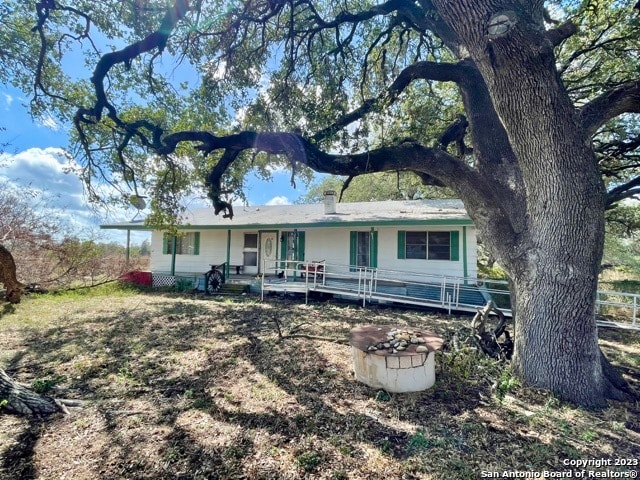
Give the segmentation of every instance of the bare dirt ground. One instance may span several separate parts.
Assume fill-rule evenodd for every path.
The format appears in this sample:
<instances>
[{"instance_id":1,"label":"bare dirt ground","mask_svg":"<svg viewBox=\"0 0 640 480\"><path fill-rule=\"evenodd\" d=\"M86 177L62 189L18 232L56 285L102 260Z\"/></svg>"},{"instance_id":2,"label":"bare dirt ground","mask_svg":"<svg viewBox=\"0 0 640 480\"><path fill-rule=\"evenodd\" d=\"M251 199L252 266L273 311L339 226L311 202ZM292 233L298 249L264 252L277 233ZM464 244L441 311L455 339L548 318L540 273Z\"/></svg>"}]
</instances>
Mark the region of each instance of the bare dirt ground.
<instances>
[{"instance_id":1,"label":"bare dirt ground","mask_svg":"<svg viewBox=\"0 0 640 480\"><path fill-rule=\"evenodd\" d=\"M82 399L87 403L69 414L31 420L0 413L0 479L383 479L473 479L504 471L569 472L568 461L594 459L640 459L640 405L616 403L604 411L586 411L563 403L546 393L521 387L501 366L468 352L438 354L435 386L423 393L391 394L370 388L356 381L352 372L351 347L343 343L354 326L371 323L431 329L447 337L471 319L419 311L327 302L304 303L293 299L269 298L262 304L252 297L225 300L165 294L113 292L95 296L29 298L15 308L6 307L0 318L0 365L17 380L45 390L58 397ZM640 334L626 331L601 330L603 350L623 369L635 389L640 387ZM301 323L299 334L332 338L338 342L300 337L278 338L276 319L285 334ZM637 467L620 466L602 467L588 466L586 471L637 471Z\"/></svg>"}]
</instances>

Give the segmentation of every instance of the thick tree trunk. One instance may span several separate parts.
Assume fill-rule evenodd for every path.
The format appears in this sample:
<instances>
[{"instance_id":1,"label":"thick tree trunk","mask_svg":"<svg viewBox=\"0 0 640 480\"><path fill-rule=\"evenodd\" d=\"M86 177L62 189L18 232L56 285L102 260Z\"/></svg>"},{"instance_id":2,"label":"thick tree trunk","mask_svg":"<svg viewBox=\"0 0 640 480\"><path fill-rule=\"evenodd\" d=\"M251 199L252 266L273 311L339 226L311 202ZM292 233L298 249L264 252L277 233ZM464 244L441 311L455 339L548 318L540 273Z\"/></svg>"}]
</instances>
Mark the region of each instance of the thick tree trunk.
<instances>
[{"instance_id":1,"label":"thick tree trunk","mask_svg":"<svg viewBox=\"0 0 640 480\"><path fill-rule=\"evenodd\" d=\"M597 328L593 312L594 304L592 291L586 291L584 286L577 285L573 288L550 271L525 274L513 280L516 298L515 348L513 362L517 374L529 385L551 390L559 397L582 405L605 406L606 391L597 339ZM564 265L557 263L557 269L561 269Z\"/></svg>"},{"instance_id":2,"label":"thick tree trunk","mask_svg":"<svg viewBox=\"0 0 640 480\"><path fill-rule=\"evenodd\" d=\"M499 2L499 6L488 0L431 0L445 20L458 35L481 73L495 109L507 134L517 161L511 185L502 185L502 205L488 207L461 191L461 196L491 251L510 275L516 316L514 363L516 372L528 385L549 389L561 398L585 406L604 406L608 397L619 398L618 382L607 379L613 371L603 359L598 346L595 313L598 269L603 251L605 191L590 140L556 70L553 45L545 34L542 2ZM492 19L507 17L511 23L500 33L490 36L488 26ZM505 214L512 229L495 229L491 225L502 225ZM484 146L474 140L474 150L482 150Z\"/></svg>"},{"instance_id":3,"label":"thick tree trunk","mask_svg":"<svg viewBox=\"0 0 640 480\"><path fill-rule=\"evenodd\" d=\"M528 165L525 181L527 189L527 226L520 234L522 252L511 258L509 271L515 296L516 319L514 363L516 372L527 384L551 390L562 399L586 406L602 406L606 404L606 398L612 396L603 372L598 344L595 305L600 260L602 255L604 234L604 195L598 170L591 154L575 134L560 141L547 143L543 139L529 138L529 146L538 156L540 165ZM527 122L551 122L539 116Z\"/></svg>"},{"instance_id":4,"label":"thick tree trunk","mask_svg":"<svg viewBox=\"0 0 640 480\"><path fill-rule=\"evenodd\" d=\"M606 399L627 400L632 396L627 384L622 378L618 370L609 363L601 352L597 342L597 327L594 315L595 297L588 286L571 285L559 278L544 272L540 275L526 275L513 281L518 314L515 324L515 349L512 361L516 372L528 385L551 390L560 398L581 405L597 407L606 405ZM557 264L559 269L565 265Z\"/></svg>"},{"instance_id":5,"label":"thick tree trunk","mask_svg":"<svg viewBox=\"0 0 640 480\"><path fill-rule=\"evenodd\" d=\"M16 277L16 266L12 254L2 245L0 245L0 283L3 283L5 288L5 300L11 303L20 303L22 292L24 285L19 282Z\"/></svg>"},{"instance_id":6,"label":"thick tree trunk","mask_svg":"<svg viewBox=\"0 0 640 480\"><path fill-rule=\"evenodd\" d=\"M3 405L0 410L27 416L38 415L46 415L63 411L62 407L52 398L41 395L13 381L4 371L0 369L0 401Z\"/></svg>"}]
</instances>

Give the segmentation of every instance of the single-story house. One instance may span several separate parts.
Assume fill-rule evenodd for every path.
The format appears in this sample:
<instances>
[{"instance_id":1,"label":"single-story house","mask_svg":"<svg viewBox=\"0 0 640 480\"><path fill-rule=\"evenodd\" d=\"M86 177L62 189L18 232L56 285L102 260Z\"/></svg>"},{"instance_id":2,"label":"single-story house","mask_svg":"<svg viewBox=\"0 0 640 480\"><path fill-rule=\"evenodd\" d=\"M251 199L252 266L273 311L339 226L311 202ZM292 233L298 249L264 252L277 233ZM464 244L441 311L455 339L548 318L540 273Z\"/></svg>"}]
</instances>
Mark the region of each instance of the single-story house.
<instances>
[{"instance_id":1,"label":"single-story house","mask_svg":"<svg viewBox=\"0 0 640 480\"><path fill-rule=\"evenodd\" d=\"M152 230L151 249L151 268L153 273L176 275L205 273L211 265L227 264L226 276L238 275L277 274L285 265L284 260L299 262L324 261L329 269L331 265L347 266L353 270L359 267L369 267L398 272L474 278L477 272L476 231L460 200L431 200L336 203L334 192L327 192L324 204L313 204L235 207L233 219L216 216L212 208L197 209L188 213L177 237L171 236L139 221L102 225L106 229L135 230Z\"/></svg>"}]
</instances>

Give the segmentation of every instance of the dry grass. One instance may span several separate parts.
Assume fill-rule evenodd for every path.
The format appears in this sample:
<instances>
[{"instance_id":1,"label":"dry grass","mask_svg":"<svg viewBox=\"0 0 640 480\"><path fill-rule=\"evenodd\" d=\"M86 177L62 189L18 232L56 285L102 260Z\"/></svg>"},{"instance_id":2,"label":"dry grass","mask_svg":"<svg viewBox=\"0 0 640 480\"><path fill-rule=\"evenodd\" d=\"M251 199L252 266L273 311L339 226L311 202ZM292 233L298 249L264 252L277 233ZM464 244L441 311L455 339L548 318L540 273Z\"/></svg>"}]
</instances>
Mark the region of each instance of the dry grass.
<instances>
[{"instance_id":1,"label":"dry grass","mask_svg":"<svg viewBox=\"0 0 640 480\"><path fill-rule=\"evenodd\" d=\"M606 411L592 412L560 403L548 394L521 387L497 365L469 354L440 355L435 387L422 393L391 395L371 389L353 379L350 347L343 344L295 337L278 340L274 320L282 322L284 332L303 321L302 333L344 340L352 327L366 323L404 325L432 329L446 336L469 319L431 313L330 303L303 304L289 299L271 298L260 304L253 299L219 300L146 293L113 292L99 296L31 298L0 316L0 365L20 382L58 383L56 396L88 400L88 404L66 416L32 421L0 414L0 478L13 479L236 479L464 479L481 478L481 472L513 470L566 471L563 459L640 457L639 406L616 403ZM638 386L640 333L603 331L603 347L617 363L627 367L629 380Z\"/></svg>"}]
</instances>

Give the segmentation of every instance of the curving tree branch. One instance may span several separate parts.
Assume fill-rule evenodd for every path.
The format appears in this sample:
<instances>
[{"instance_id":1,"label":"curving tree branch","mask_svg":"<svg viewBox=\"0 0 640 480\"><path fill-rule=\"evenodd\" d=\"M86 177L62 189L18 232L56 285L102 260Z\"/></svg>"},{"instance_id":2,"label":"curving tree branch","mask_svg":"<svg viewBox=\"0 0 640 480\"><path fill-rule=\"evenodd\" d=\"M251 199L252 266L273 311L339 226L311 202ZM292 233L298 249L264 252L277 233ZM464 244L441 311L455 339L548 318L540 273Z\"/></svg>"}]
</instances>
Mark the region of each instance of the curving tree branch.
<instances>
[{"instance_id":1,"label":"curving tree branch","mask_svg":"<svg viewBox=\"0 0 640 480\"><path fill-rule=\"evenodd\" d=\"M640 194L640 177L636 177L631 180L608 191L607 194L606 203L607 209L613 208L617 202L626 198L630 198L636 195Z\"/></svg>"},{"instance_id":2,"label":"curving tree branch","mask_svg":"<svg viewBox=\"0 0 640 480\"><path fill-rule=\"evenodd\" d=\"M615 87L595 98L579 109L579 115L586 132L590 136L594 135L599 128L609 120L618 116L624 113L640 113L640 80L632 80Z\"/></svg>"},{"instance_id":3,"label":"curving tree branch","mask_svg":"<svg viewBox=\"0 0 640 480\"><path fill-rule=\"evenodd\" d=\"M547 39L551 42L553 46L557 46L565 40L569 38L575 34L578 30L576 25L572 21L568 21L559 25L557 28L548 30L546 34Z\"/></svg>"},{"instance_id":4,"label":"curving tree branch","mask_svg":"<svg viewBox=\"0 0 640 480\"><path fill-rule=\"evenodd\" d=\"M128 70L132 61L143 53L154 50L163 51L167 43L170 34L177 24L186 14L190 9L188 0L175 0L174 4L167 11L158 29L143 39L120 50L108 53L102 56L98 62L91 78L96 95L96 101L90 109L83 108L79 109L74 119L75 125L79 126L83 123L94 123L101 120L103 110L107 109L109 118L120 125L125 127L125 123L120 120L116 110L108 100L105 90L104 81L109 72L115 65L123 63Z\"/></svg>"},{"instance_id":5,"label":"curving tree branch","mask_svg":"<svg viewBox=\"0 0 640 480\"><path fill-rule=\"evenodd\" d=\"M422 61L413 64L401 71L389 87L377 97L365 100L360 107L346 114L331 125L313 135L310 140L319 142L333 135L352 123L361 119L367 114L389 106L395 102L403 91L414 81L419 79L461 83L471 74L467 62L449 63Z\"/></svg>"},{"instance_id":6,"label":"curving tree branch","mask_svg":"<svg viewBox=\"0 0 640 480\"><path fill-rule=\"evenodd\" d=\"M206 154L210 154L217 150L225 150L222 158L211 170L207 176L208 193L214 204L217 213L224 211L224 217L233 218L232 206L220 197L225 193L222 188L222 177L241 151L252 150L274 155L285 155L290 161L306 165L317 172L352 177L369 173L389 171L411 171L430 184L448 185L455 189L457 194L470 205L480 205L470 212L477 224L492 231L500 231L505 240L504 248L512 248L508 239L515 239L513 223L499 191L492 182L461 160L437 148L426 147L410 140L391 147L384 147L361 153L351 154L330 154L323 151L313 142L296 133L284 132L261 133L248 131L226 136L216 136L210 133L185 131L168 135L164 140L166 151L175 149L180 142L197 142L196 149ZM503 212L488 221L488 210Z\"/></svg>"}]
</instances>

